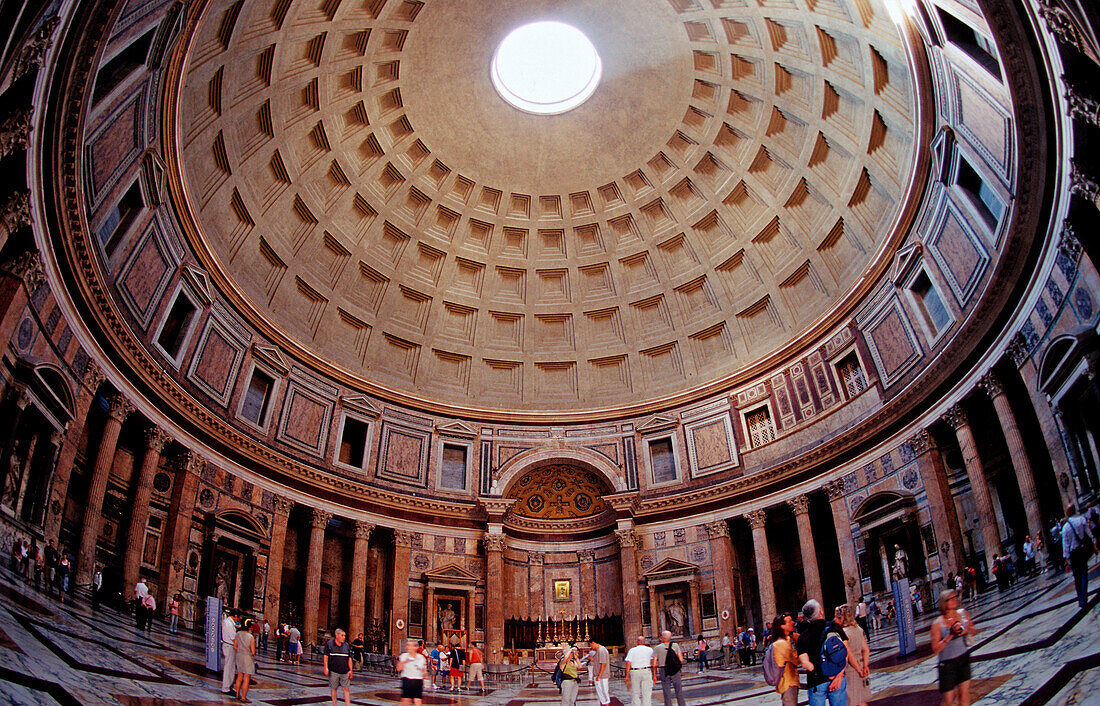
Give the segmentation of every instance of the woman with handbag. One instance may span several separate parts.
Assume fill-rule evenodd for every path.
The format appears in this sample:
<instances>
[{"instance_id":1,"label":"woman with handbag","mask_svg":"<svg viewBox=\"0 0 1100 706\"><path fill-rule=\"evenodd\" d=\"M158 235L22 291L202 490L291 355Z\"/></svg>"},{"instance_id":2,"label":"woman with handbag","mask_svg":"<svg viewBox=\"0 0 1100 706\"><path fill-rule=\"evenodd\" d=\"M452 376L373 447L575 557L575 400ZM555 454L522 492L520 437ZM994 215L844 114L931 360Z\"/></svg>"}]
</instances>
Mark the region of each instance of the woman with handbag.
<instances>
[{"instance_id":1,"label":"woman with handbag","mask_svg":"<svg viewBox=\"0 0 1100 706\"><path fill-rule=\"evenodd\" d=\"M934 654L938 655L938 672L939 690L943 698L942 705L949 706L955 705L957 697L960 706L970 706L969 683L971 676L969 648L966 638L977 633L975 624L965 610L959 608L959 599L955 590L949 589L941 592L939 602L941 614L931 625L931 645Z\"/></svg>"},{"instance_id":2,"label":"woman with handbag","mask_svg":"<svg viewBox=\"0 0 1100 706\"><path fill-rule=\"evenodd\" d=\"M575 706L579 687L579 677L580 663L578 650L574 647L567 650L558 665L560 672L561 706Z\"/></svg>"}]
</instances>

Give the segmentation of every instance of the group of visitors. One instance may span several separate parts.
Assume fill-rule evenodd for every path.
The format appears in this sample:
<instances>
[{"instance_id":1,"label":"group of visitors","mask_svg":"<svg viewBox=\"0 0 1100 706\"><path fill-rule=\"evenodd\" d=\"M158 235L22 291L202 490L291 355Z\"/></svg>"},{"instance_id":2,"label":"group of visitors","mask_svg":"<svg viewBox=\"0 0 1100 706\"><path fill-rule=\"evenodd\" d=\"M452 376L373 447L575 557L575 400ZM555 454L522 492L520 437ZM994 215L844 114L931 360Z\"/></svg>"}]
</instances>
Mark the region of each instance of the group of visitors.
<instances>
[{"instance_id":1,"label":"group of visitors","mask_svg":"<svg viewBox=\"0 0 1100 706\"><path fill-rule=\"evenodd\" d=\"M442 642L438 642L430 652L425 652L428 660L429 677L428 682L433 690L438 688L437 682L442 682L445 690L457 693L463 690L469 691L475 681L479 682L480 691L485 691L484 673L484 657L476 642L472 643L468 652L460 644L446 645ZM421 651L425 651L422 641L418 645ZM466 682L464 687L464 677Z\"/></svg>"},{"instance_id":2,"label":"group of visitors","mask_svg":"<svg viewBox=\"0 0 1100 706\"><path fill-rule=\"evenodd\" d=\"M276 629L276 661L299 664L302 652L301 639L301 633L299 629L287 623L282 623Z\"/></svg>"},{"instance_id":3,"label":"group of visitors","mask_svg":"<svg viewBox=\"0 0 1100 706\"><path fill-rule=\"evenodd\" d=\"M246 620L244 615L235 610L225 610L223 614L221 634L222 652L223 656L222 693L233 696L243 703L251 703L247 696L252 676L256 674L255 658L261 627L258 622Z\"/></svg>"},{"instance_id":4,"label":"group of visitors","mask_svg":"<svg viewBox=\"0 0 1100 706\"><path fill-rule=\"evenodd\" d=\"M137 630L141 632L150 632L156 608L156 600L149 587L143 578L139 578L134 587L132 604Z\"/></svg>"},{"instance_id":5,"label":"group of visitors","mask_svg":"<svg viewBox=\"0 0 1100 706\"><path fill-rule=\"evenodd\" d=\"M69 589L69 579L72 567L70 557L66 551L58 551L52 539L44 546L38 544L37 539L14 536L10 554L10 567L12 571L39 590L45 589L48 595L54 595L55 590L60 600L64 604L65 595Z\"/></svg>"}]
</instances>

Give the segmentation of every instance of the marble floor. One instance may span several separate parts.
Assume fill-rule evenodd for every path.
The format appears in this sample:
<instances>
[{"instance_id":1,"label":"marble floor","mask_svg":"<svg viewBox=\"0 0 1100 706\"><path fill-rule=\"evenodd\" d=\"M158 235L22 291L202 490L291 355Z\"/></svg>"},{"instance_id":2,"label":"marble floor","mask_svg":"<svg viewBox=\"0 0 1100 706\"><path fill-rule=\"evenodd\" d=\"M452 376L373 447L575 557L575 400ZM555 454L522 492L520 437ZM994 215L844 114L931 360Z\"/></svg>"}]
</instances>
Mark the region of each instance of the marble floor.
<instances>
[{"instance_id":1,"label":"marble floor","mask_svg":"<svg viewBox=\"0 0 1100 706\"><path fill-rule=\"evenodd\" d=\"M162 704L232 704L238 702L219 693L220 677L203 669L201 643L197 635L169 635L164 624L157 623L150 636L136 632L131 618L108 609L95 614L83 603L71 601L61 605L0 568L0 704L105 704L131 706ZM1005 593L989 592L966 606L982 629L974 644L972 694L980 704L1100 704L1100 610L1100 563L1092 571L1093 590L1087 609L1078 610L1069 576L1049 573L1020 583ZM935 658L931 654L926 627L933 616L921 617L917 653L899 660L896 635L886 630L872 637L872 704L938 704ZM272 654L258 656L258 673L249 696L253 703L280 706L327 703L329 696L319 662L291 666L275 662ZM692 706L740 703L779 704L779 697L765 684L759 667L710 671L699 675L691 664L684 680L686 697ZM557 692L545 673L537 671L525 682L492 686L487 693L432 691L424 699L425 704L512 706L558 703ZM389 675L358 672L353 685L352 702L360 706L390 704L399 702L398 681ZM615 706L631 703L621 679L613 679L612 690ZM582 685L579 704L596 704L593 688ZM657 690L653 703L663 703Z\"/></svg>"}]
</instances>

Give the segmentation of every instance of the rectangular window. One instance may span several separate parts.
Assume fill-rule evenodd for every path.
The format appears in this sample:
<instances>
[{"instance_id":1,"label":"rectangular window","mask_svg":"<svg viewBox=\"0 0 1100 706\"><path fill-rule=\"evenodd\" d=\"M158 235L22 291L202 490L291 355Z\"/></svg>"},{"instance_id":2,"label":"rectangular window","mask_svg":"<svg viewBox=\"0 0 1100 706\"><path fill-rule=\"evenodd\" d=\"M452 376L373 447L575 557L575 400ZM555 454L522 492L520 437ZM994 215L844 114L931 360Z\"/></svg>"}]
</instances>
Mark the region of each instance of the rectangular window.
<instances>
[{"instance_id":1,"label":"rectangular window","mask_svg":"<svg viewBox=\"0 0 1100 706\"><path fill-rule=\"evenodd\" d=\"M120 243L122 238L145 205L138 180L135 180L107 215L106 219L99 229L97 234L101 245L109 258L114 253Z\"/></svg>"},{"instance_id":2,"label":"rectangular window","mask_svg":"<svg viewBox=\"0 0 1100 706\"><path fill-rule=\"evenodd\" d=\"M368 431L368 424L357 419L349 417L344 417L338 453L338 463L361 469L364 465Z\"/></svg>"},{"instance_id":3,"label":"rectangular window","mask_svg":"<svg viewBox=\"0 0 1100 706\"><path fill-rule=\"evenodd\" d=\"M648 441L649 451L653 472L654 483L660 483L674 481L677 477L677 472L673 448L672 439L667 437Z\"/></svg>"},{"instance_id":4,"label":"rectangular window","mask_svg":"<svg viewBox=\"0 0 1100 706\"><path fill-rule=\"evenodd\" d=\"M93 97L93 105L98 103L135 71L145 63L156 29L151 29L120 52L100 68L96 76Z\"/></svg>"},{"instance_id":5,"label":"rectangular window","mask_svg":"<svg viewBox=\"0 0 1100 706\"><path fill-rule=\"evenodd\" d=\"M774 440L776 435L774 426L772 422L769 409L765 406L749 412L745 415L746 423L748 428L751 446L754 448L768 443Z\"/></svg>"},{"instance_id":6,"label":"rectangular window","mask_svg":"<svg viewBox=\"0 0 1100 706\"><path fill-rule=\"evenodd\" d=\"M162 326L157 342L163 351L172 359L178 358L182 345L189 332L196 308L189 298L183 292L179 292Z\"/></svg>"},{"instance_id":7,"label":"rectangular window","mask_svg":"<svg viewBox=\"0 0 1100 706\"><path fill-rule=\"evenodd\" d=\"M274 385L274 378L256 368L253 372L246 392L241 412L243 418L259 426L263 426L267 411L270 395Z\"/></svg>"},{"instance_id":8,"label":"rectangular window","mask_svg":"<svg viewBox=\"0 0 1100 706\"><path fill-rule=\"evenodd\" d=\"M932 283L926 272L922 271L915 279L911 288L920 306L921 311L928 325L934 334L938 334L945 329L951 321L951 317L938 290Z\"/></svg>"},{"instance_id":9,"label":"rectangular window","mask_svg":"<svg viewBox=\"0 0 1100 706\"><path fill-rule=\"evenodd\" d=\"M837 364L837 371L849 397L854 397L867 388L867 381L859 361L857 354L853 351L843 358Z\"/></svg>"},{"instance_id":10,"label":"rectangular window","mask_svg":"<svg viewBox=\"0 0 1100 706\"><path fill-rule=\"evenodd\" d=\"M456 490L465 490L467 473L467 447L461 445L443 444L440 478L440 484L442 488Z\"/></svg>"},{"instance_id":11,"label":"rectangular window","mask_svg":"<svg viewBox=\"0 0 1100 706\"><path fill-rule=\"evenodd\" d=\"M997 79L1001 80L1001 72L999 63L994 54L994 49L992 41L952 14L940 8L937 9L947 40L965 53Z\"/></svg>"},{"instance_id":12,"label":"rectangular window","mask_svg":"<svg viewBox=\"0 0 1100 706\"><path fill-rule=\"evenodd\" d=\"M960 159L956 180L956 184L961 188L986 222L991 227L995 227L1003 214L1005 206L993 190L969 163L966 159Z\"/></svg>"}]
</instances>

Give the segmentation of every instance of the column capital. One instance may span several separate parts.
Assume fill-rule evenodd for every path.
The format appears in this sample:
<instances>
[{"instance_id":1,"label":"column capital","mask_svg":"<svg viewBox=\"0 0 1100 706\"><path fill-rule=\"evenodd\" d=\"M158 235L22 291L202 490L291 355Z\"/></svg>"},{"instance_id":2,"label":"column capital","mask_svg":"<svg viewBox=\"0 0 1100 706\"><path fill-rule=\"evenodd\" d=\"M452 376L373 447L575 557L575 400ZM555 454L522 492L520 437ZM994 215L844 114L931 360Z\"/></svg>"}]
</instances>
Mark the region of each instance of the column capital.
<instances>
[{"instance_id":1,"label":"column capital","mask_svg":"<svg viewBox=\"0 0 1100 706\"><path fill-rule=\"evenodd\" d=\"M18 410L21 411L25 409L31 402L31 397L26 387L20 384L17 384L12 387L11 398Z\"/></svg>"},{"instance_id":2,"label":"column capital","mask_svg":"<svg viewBox=\"0 0 1100 706\"><path fill-rule=\"evenodd\" d=\"M206 466L206 460L204 459L193 451L189 451L183 467L189 473L196 475L201 475Z\"/></svg>"},{"instance_id":3,"label":"column capital","mask_svg":"<svg viewBox=\"0 0 1100 706\"><path fill-rule=\"evenodd\" d=\"M535 566L540 566L544 564L545 554L538 552L530 552L528 555L528 561L530 565Z\"/></svg>"},{"instance_id":4,"label":"column capital","mask_svg":"<svg viewBox=\"0 0 1100 706\"><path fill-rule=\"evenodd\" d=\"M32 293L45 282L45 275L42 269L39 255L35 252L27 251L14 257L3 264L2 270L22 280L27 291ZM30 223L29 199L29 192L18 192L15 196L10 199L0 211L0 217L10 230L15 230Z\"/></svg>"},{"instance_id":5,"label":"column capital","mask_svg":"<svg viewBox=\"0 0 1100 706\"><path fill-rule=\"evenodd\" d=\"M800 495L787 499L786 502L795 515L808 514L809 510L809 498L805 495Z\"/></svg>"},{"instance_id":6,"label":"column capital","mask_svg":"<svg viewBox=\"0 0 1100 706\"><path fill-rule=\"evenodd\" d=\"M111 417L123 423L130 415L136 411L134 406L125 396L118 394L110 398L108 413Z\"/></svg>"},{"instance_id":7,"label":"column capital","mask_svg":"<svg viewBox=\"0 0 1100 706\"><path fill-rule=\"evenodd\" d=\"M747 512L744 516L748 521L752 529L761 529L765 527L767 513L765 509L759 509Z\"/></svg>"},{"instance_id":8,"label":"column capital","mask_svg":"<svg viewBox=\"0 0 1100 706\"><path fill-rule=\"evenodd\" d=\"M707 523L704 526L709 539L713 540L723 537L729 537L729 530L728 523L724 520L720 520Z\"/></svg>"},{"instance_id":9,"label":"column capital","mask_svg":"<svg viewBox=\"0 0 1100 706\"><path fill-rule=\"evenodd\" d=\"M577 552L580 563L585 564L590 564L594 562L595 554L595 549L582 549Z\"/></svg>"},{"instance_id":10,"label":"column capital","mask_svg":"<svg viewBox=\"0 0 1100 706\"><path fill-rule=\"evenodd\" d=\"M160 454L168 442L172 440L171 435L156 425L154 425L145 431L145 441L146 447L150 450Z\"/></svg>"},{"instance_id":11,"label":"column capital","mask_svg":"<svg viewBox=\"0 0 1100 706\"><path fill-rule=\"evenodd\" d=\"M399 530L394 532L395 544L398 547L411 547L412 543L413 533Z\"/></svg>"},{"instance_id":12,"label":"column capital","mask_svg":"<svg viewBox=\"0 0 1100 706\"><path fill-rule=\"evenodd\" d=\"M326 528L334 514L319 508L313 508L311 522L311 527L323 529Z\"/></svg>"},{"instance_id":13,"label":"column capital","mask_svg":"<svg viewBox=\"0 0 1100 706\"><path fill-rule=\"evenodd\" d=\"M980 378L978 386L991 400L1005 393L1003 387L998 377L993 371L989 371Z\"/></svg>"},{"instance_id":14,"label":"column capital","mask_svg":"<svg viewBox=\"0 0 1100 706\"><path fill-rule=\"evenodd\" d=\"M619 529L615 530L616 537L621 548L637 548L641 542L634 529L629 528L627 529Z\"/></svg>"},{"instance_id":15,"label":"column capital","mask_svg":"<svg viewBox=\"0 0 1100 706\"><path fill-rule=\"evenodd\" d=\"M968 425L968 417L966 411L961 404L956 403L944 413L942 419L954 429L958 430L963 427Z\"/></svg>"},{"instance_id":16,"label":"column capital","mask_svg":"<svg viewBox=\"0 0 1100 706\"><path fill-rule=\"evenodd\" d=\"M506 538L504 534L496 533L487 533L484 540L487 552L503 552L506 546Z\"/></svg>"},{"instance_id":17,"label":"column capital","mask_svg":"<svg viewBox=\"0 0 1100 706\"><path fill-rule=\"evenodd\" d=\"M105 381L106 377L99 365L93 360L89 360L84 371L82 378L82 384L94 393L100 385Z\"/></svg>"},{"instance_id":18,"label":"column capital","mask_svg":"<svg viewBox=\"0 0 1100 706\"><path fill-rule=\"evenodd\" d=\"M832 502L841 499L845 496L845 485L843 479L836 479L825 483L824 490L829 501Z\"/></svg>"},{"instance_id":19,"label":"column capital","mask_svg":"<svg viewBox=\"0 0 1100 706\"><path fill-rule=\"evenodd\" d=\"M1063 223L1059 245L1060 252L1076 264L1081 256L1082 246L1080 241L1077 236L1074 226L1066 218Z\"/></svg>"},{"instance_id":20,"label":"column capital","mask_svg":"<svg viewBox=\"0 0 1100 706\"><path fill-rule=\"evenodd\" d=\"M1021 332L1017 332L1011 339L1007 347L1007 353L1017 368L1021 367L1026 361L1029 355L1029 348L1026 338Z\"/></svg>"},{"instance_id":21,"label":"column capital","mask_svg":"<svg viewBox=\"0 0 1100 706\"><path fill-rule=\"evenodd\" d=\"M294 500L273 493L273 511L276 515L289 516L294 504Z\"/></svg>"},{"instance_id":22,"label":"column capital","mask_svg":"<svg viewBox=\"0 0 1100 706\"><path fill-rule=\"evenodd\" d=\"M55 430L57 429L51 431L50 436L50 443L55 446L60 447L64 443L66 436L65 430Z\"/></svg>"},{"instance_id":23,"label":"column capital","mask_svg":"<svg viewBox=\"0 0 1100 706\"><path fill-rule=\"evenodd\" d=\"M355 535L356 539L363 539L368 540L376 526L375 524L361 520L355 520Z\"/></svg>"}]
</instances>

